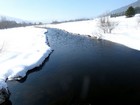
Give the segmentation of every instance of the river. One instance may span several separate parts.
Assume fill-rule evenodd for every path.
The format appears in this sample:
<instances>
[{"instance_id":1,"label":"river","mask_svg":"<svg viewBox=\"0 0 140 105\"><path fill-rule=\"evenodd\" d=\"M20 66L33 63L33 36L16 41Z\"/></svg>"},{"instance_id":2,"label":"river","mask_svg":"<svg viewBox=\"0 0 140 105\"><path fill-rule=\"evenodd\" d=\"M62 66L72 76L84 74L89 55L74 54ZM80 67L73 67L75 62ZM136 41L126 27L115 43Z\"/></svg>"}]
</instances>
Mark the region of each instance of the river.
<instances>
[{"instance_id":1,"label":"river","mask_svg":"<svg viewBox=\"0 0 140 105\"><path fill-rule=\"evenodd\" d=\"M52 49L54 49L53 53L46 60L41 67L36 68L30 71L27 76L23 80L19 81L8 81L8 86L11 93L10 99L3 105L93 105L98 102L98 103L105 102L110 104L114 104L117 102L135 102L140 100L140 52L126 47L122 45L102 40L98 40L76 34L75 35L61 30L53 29L48 29L47 35L49 43Z\"/></svg>"}]
</instances>

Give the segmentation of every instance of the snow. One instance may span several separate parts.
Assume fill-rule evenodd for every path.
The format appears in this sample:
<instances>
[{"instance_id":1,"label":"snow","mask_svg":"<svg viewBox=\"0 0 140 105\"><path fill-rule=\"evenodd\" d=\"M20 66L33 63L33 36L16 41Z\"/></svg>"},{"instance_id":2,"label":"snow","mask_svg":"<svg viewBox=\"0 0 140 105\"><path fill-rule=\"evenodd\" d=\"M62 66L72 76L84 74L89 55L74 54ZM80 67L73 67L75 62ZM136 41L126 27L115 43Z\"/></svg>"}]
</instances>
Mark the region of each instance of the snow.
<instances>
[{"instance_id":1,"label":"snow","mask_svg":"<svg viewBox=\"0 0 140 105\"><path fill-rule=\"evenodd\" d=\"M7 88L6 80L20 79L21 77L25 77L28 70L30 70L38 66L40 66L45 59L47 57L48 57L52 50L51 49L47 44L46 39L46 37L44 33L48 30L45 29L32 27L20 27L22 28L17 28L0 30L0 89L5 88Z\"/></svg>"},{"instance_id":2,"label":"snow","mask_svg":"<svg viewBox=\"0 0 140 105\"><path fill-rule=\"evenodd\" d=\"M111 34L105 34L100 30L99 25L99 18L97 18L93 20L83 21L73 22L57 24L50 24L46 25L46 27L55 28L61 29L67 31L71 33L83 35L90 35L92 37L101 37L103 39L114 42L125 45L126 46L133 49L140 50L140 23L138 25L138 20L140 21L140 14L135 15L137 16L131 18L127 18L124 16L114 18L110 18L111 21L114 21L118 23L118 26L113 30Z\"/></svg>"}]
</instances>

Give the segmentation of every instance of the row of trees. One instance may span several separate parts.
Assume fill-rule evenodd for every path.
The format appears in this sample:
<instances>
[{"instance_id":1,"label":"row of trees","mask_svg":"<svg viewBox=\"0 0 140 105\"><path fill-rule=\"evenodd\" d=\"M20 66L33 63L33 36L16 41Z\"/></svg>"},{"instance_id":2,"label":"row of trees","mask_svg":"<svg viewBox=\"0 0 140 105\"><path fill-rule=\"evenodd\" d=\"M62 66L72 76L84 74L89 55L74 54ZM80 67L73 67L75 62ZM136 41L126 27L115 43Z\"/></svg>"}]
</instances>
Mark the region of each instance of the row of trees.
<instances>
[{"instance_id":1,"label":"row of trees","mask_svg":"<svg viewBox=\"0 0 140 105\"><path fill-rule=\"evenodd\" d=\"M51 24L57 24L61 23L72 22L80 21L91 20L88 18L81 18L79 19L67 20L62 21L58 21L56 20L51 22Z\"/></svg>"},{"instance_id":2,"label":"row of trees","mask_svg":"<svg viewBox=\"0 0 140 105\"><path fill-rule=\"evenodd\" d=\"M25 22L19 23L13 20L9 20L5 18L7 17L1 17L0 22L0 29L4 29L18 27L23 27L33 25L32 23L27 23Z\"/></svg>"}]
</instances>

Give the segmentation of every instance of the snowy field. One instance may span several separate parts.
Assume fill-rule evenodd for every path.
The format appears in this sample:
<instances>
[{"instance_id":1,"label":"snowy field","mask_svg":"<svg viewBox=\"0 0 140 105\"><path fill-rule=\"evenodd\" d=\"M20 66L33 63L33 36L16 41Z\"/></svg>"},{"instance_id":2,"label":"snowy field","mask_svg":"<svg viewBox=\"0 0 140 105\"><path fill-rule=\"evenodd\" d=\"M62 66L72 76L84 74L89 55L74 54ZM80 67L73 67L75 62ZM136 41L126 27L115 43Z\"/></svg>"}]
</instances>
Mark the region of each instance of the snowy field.
<instances>
[{"instance_id":1,"label":"snowy field","mask_svg":"<svg viewBox=\"0 0 140 105\"><path fill-rule=\"evenodd\" d=\"M26 76L27 71L32 69L41 65L43 61L47 58L52 51L51 48L46 44L49 42L47 42L45 34L44 34L47 30L42 28L28 27L20 27L22 28L18 28L6 29L0 30L0 82L0 102L4 101L3 100L1 93L2 93L1 89L7 89L7 86L6 81L9 80L17 80L22 78ZM99 37L103 39L118 43L119 43L128 47L136 50L140 50L140 15L136 15L135 17L131 18L126 18L125 16L114 18L110 18L111 21L114 21L118 23L118 24L115 28L111 33L103 33L101 29L99 27L99 18L92 20L75 22L71 22L58 24L49 24L41 26L40 27L58 28L69 32L72 33L88 36L94 37L98 38Z\"/></svg>"},{"instance_id":2,"label":"snowy field","mask_svg":"<svg viewBox=\"0 0 140 105\"><path fill-rule=\"evenodd\" d=\"M48 30L39 28L31 27L23 27L21 28L17 28L0 30L0 69L0 90L3 88L7 88L6 79L11 80L20 79L20 78L25 76L27 71L32 69L42 64L46 57L48 57L52 50L51 49L47 44L47 42L45 34L44 33Z\"/></svg>"},{"instance_id":3,"label":"snowy field","mask_svg":"<svg viewBox=\"0 0 140 105\"><path fill-rule=\"evenodd\" d=\"M83 35L90 35L92 37L101 37L103 39L118 43L122 44L128 47L138 50L140 50L140 14L138 14L134 17L130 18L126 18L125 16L113 18L110 18L111 21L114 21L118 23L118 24L114 30L113 29L111 34L104 34L99 27L99 18L92 20L77 22L73 22L57 24L50 24L45 26L47 27L56 28L64 30L69 32L78 34ZM138 22L139 20L139 24Z\"/></svg>"}]
</instances>

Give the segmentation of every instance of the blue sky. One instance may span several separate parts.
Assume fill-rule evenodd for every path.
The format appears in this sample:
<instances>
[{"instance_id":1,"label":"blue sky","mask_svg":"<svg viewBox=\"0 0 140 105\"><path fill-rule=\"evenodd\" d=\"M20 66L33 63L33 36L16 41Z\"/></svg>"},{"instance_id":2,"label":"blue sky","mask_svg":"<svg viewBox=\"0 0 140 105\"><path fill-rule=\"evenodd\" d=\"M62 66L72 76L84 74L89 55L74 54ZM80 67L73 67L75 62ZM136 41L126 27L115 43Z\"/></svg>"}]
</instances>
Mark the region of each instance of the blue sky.
<instances>
[{"instance_id":1,"label":"blue sky","mask_svg":"<svg viewBox=\"0 0 140 105\"><path fill-rule=\"evenodd\" d=\"M57 20L59 21L61 20L65 20L81 18L92 18L97 16L105 12L113 10L131 3L136 1L138 0L0 0L0 14L3 15L14 17L26 20L33 21L41 21L45 22Z\"/></svg>"}]
</instances>

